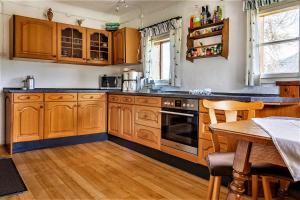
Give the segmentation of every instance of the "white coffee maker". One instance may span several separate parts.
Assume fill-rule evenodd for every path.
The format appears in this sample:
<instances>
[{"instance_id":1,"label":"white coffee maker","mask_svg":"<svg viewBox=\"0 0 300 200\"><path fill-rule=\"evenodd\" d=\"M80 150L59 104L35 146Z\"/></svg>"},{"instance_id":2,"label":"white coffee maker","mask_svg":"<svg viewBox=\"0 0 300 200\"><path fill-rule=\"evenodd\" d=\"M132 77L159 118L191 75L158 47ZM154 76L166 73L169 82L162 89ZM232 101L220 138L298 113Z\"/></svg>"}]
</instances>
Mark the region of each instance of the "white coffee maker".
<instances>
[{"instance_id":1,"label":"white coffee maker","mask_svg":"<svg viewBox=\"0 0 300 200\"><path fill-rule=\"evenodd\" d=\"M126 67L123 72L123 78L122 91L129 92L135 92L139 90L141 84L140 84L142 76L142 72L138 72L134 70L128 70Z\"/></svg>"}]
</instances>

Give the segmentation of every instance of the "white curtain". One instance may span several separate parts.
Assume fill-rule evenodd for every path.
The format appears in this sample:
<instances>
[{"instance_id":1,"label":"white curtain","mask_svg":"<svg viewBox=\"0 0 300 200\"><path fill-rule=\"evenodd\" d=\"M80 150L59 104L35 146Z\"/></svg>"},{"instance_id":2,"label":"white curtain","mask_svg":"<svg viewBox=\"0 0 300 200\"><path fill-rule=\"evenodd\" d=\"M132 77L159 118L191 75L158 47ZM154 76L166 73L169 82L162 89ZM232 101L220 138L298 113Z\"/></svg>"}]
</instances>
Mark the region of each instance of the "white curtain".
<instances>
[{"instance_id":1,"label":"white curtain","mask_svg":"<svg viewBox=\"0 0 300 200\"><path fill-rule=\"evenodd\" d=\"M150 73L152 61L151 62L151 58L152 52L151 54L152 45L151 36L150 36L143 34L142 35L142 57L143 65L144 77L149 78L150 78Z\"/></svg>"},{"instance_id":2,"label":"white curtain","mask_svg":"<svg viewBox=\"0 0 300 200\"><path fill-rule=\"evenodd\" d=\"M171 86L180 87L181 85L181 54L182 34L182 19L180 19L175 21L174 21L173 25L175 28L171 30L170 31L170 74L171 80L170 78L171 83L170 84Z\"/></svg>"},{"instance_id":3,"label":"white curtain","mask_svg":"<svg viewBox=\"0 0 300 200\"><path fill-rule=\"evenodd\" d=\"M169 33L170 35L170 86L174 86L178 87L181 86L181 68L180 70L181 62L180 53L181 51L182 21L181 17L177 19L172 19L152 26L148 28L142 29L142 42L143 46L142 50L143 60L143 68L145 77L151 79L151 67L153 63L152 59L152 49L153 45L152 40L153 37Z\"/></svg>"},{"instance_id":4,"label":"white curtain","mask_svg":"<svg viewBox=\"0 0 300 200\"><path fill-rule=\"evenodd\" d=\"M246 73L245 84L248 86L252 86L259 85L260 80L259 59L259 51L258 44L259 40L258 31L258 11L256 10L247 10L247 30L246 59Z\"/></svg>"}]
</instances>

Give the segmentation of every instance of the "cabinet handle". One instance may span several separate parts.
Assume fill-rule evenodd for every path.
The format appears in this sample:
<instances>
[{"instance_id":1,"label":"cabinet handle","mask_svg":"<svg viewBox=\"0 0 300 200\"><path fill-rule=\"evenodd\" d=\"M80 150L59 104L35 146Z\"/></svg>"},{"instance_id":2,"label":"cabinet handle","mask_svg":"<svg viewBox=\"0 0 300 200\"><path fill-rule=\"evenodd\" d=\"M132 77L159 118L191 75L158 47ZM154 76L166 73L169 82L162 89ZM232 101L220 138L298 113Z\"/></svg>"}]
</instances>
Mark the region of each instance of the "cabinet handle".
<instances>
[{"instance_id":1,"label":"cabinet handle","mask_svg":"<svg viewBox=\"0 0 300 200\"><path fill-rule=\"evenodd\" d=\"M41 109L43 109L45 107L41 105L40 108Z\"/></svg>"},{"instance_id":2,"label":"cabinet handle","mask_svg":"<svg viewBox=\"0 0 300 200\"><path fill-rule=\"evenodd\" d=\"M26 99L30 99L30 96L27 96Z\"/></svg>"}]
</instances>

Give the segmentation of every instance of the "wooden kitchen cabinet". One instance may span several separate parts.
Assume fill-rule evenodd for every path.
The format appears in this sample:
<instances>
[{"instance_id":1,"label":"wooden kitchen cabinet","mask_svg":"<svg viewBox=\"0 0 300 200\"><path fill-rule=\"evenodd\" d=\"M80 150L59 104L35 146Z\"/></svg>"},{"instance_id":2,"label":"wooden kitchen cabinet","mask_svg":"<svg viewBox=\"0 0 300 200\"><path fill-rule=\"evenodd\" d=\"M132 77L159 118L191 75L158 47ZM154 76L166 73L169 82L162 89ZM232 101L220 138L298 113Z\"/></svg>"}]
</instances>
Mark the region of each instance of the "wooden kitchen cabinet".
<instances>
[{"instance_id":1,"label":"wooden kitchen cabinet","mask_svg":"<svg viewBox=\"0 0 300 200\"><path fill-rule=\"evenodd\" d=\"M113 33L113 44L114 60L114 64L138 64L140 63L141 55L140 48L141 50L141 36L140 32L136 29L132 28L123 28L118 30Z\"/></svg>"},{"instance_id":2,"label":"wooden kitchen cabinet","mask_svg":"<svg viewBox=\"0 0 300 200\"><path fill-rule=\"evenodd\" d=\"M86 28L85 28L78 26L59 23L57 23L57 57L58 61L62 62L73 63L86 63L86 54L87 50L86 45Z\"/></svg>"},{"instance_id":3,"label":"wooden kitchen cabinet","mask_svg":"<svg viewBox=\"0 0 300 200\"><path fill-rule=\"evenodd\" d=\"M121 105L121 133L124 138L131 140L133 140L134 134L134 106L132 105L128 105L125 104Z\"/></svg>"},{"instance_id":4,"label":"wooden kitchen cabinet","mask_svg":"<svg viewBox=\"0 0 300 200\"><path fill-rule=\"evenodd\" d=\"M117 136L121 136L121 105L116 103L109 103L108 108L108 131L109 133Z\"/></svg>"},{"instance_id":5,"label":"wooden kitchen cabinet","mask_svg":"<svg viewBox=\"0 0 300 200\"><path fill-rule=\"evenodd\" d=\"M87 30L87 63L94 64L104 65L108 65L112 64L112 33L104 30L88 29Z\"/></svg>"},{"instance_id":6,"label":"wooden kitchen cabinet","mask_svg":"<svg viewBox=\"0 0 300 200\"><path fill-rule=\"evenodd\" d=\"M106 104L105 102L95 101L81 101L83 102L78 102L78 135L83 135L87 134L100 133L106 132Z\"/></svg>"},{"instance_id":7,"label":"wooden kitchen cabinet","mask_svg":"<svg viewBox=\"0 0 300 200\"><path fill-rule=\"evenodd\" d=\"M77 102L46 102L45 105L45 121L44 138L57 138L62 137L73 136L77 135Z\"/></svg>"},{"instance_id":8,"label":"wooden kitchen cabinet","mask_svg":"<svg viewBox=\"0 0 300 200\"><path fill-rule=\"evenodd\" d=\"M26 58L39 59L52 60L56 60L56 53L57 55L56 48L57 43L56 40L56 23L44 20L37 19L26 17L13 15L11 23L11 32L12 36L10 39L10 57Z\"/></svg>"},{"instance_id":9,"label":"wooden kitchen cabinet","mask_svg":"<svg viewBox=\"0 0 300 200\"><path fill-rule=\"evenodd\" d=\"M13 106L13 117L14 115L13 122L13 142L21 142L37 140L43 139L43 132L44 110L44 106L43 102L33 102L29 103L15 103Z\"/></svg>"}]
</instances>

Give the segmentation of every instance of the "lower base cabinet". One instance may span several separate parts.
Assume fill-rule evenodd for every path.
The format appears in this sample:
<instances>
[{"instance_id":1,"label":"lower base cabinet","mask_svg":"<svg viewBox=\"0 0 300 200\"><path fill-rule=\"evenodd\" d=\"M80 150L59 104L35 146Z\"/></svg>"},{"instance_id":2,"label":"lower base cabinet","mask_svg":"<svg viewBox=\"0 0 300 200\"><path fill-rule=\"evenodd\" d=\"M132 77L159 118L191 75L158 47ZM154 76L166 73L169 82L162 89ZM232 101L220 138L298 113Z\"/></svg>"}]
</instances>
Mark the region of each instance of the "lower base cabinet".
<instances>
[{"instance_id":1,"label":"lower base cabinet","mask_svg":"<svg viewBox=\"0 0 300 200\"><path fill-rule=\"evenodd\" d=\"M106 132L106 104L105 102L95 101L85 101L81 102L78 102L78 135L83 135L95 133L101 133Z\"/></svg>"},{"instance_id":2,"label":"lower base cabinet","mask_svg":"<svg viewBox=\"0 0 300 200\"><path fill-rule=\"evenodd\" d=\"M121 105L116 103L109 103L108 110L108 132L113 135L117 136L121 136Z\"/></svg>"},{"instance_id":3,"label":"lower base cabinet","mask_svg":"<svg viewBox=\"0 0 300 200\"><path fill-rule=\"evenodd\" d=\"M108 114L109 115L108 120L108 132L113 135L126 138L126 139L131 140L133 139L134 133L134 106L132 105L123 104L115 103L109 103Z\"/></svg>"},{"instance_id":4,"label":"lower base cabinet","mask_svg":"<svg viewBox=\"0 0 300 200\"><path fill-rule=\"evenodd\" d=\"M46 102L45 105L45 128L44 137L45 139L50 138L55 138L71 136L77 135L77 102Z\"/></svg>"},{"instance_id":5,"label":"lower base cabinet","mask_svg":"<svg viewBox=\"0 0 300 200\"><path fill-rule=\"evenodd\" d=\"M160 149L161 130L156 128L135 124L135 141L146 146L152 147L152 148L156 149Z\"/></svg>"},{"instance_id":6,"label":"lower base cabinet","mask_svg":"<svg viewBox=\"0 0 300 200\"><path fill-rule=\"evenodd\" d=\"M125 139L132 140L134 139L134 107L135 106L131 105L122 104L121 107L121 133Z\"/></svg>"},{"instance_id":7,"label":"lower base cabinet","mask_svg":"<svg viewBox=\"0 0 300 200\"><path fill-rule=\"evenodd\" d=\"M13 105L13 117L14 115L13 124L13 142L23 142L43 139L43 127L44 113L43 102L35 102L31 103L17 103Z\"/></svg>"}]
</instances>

